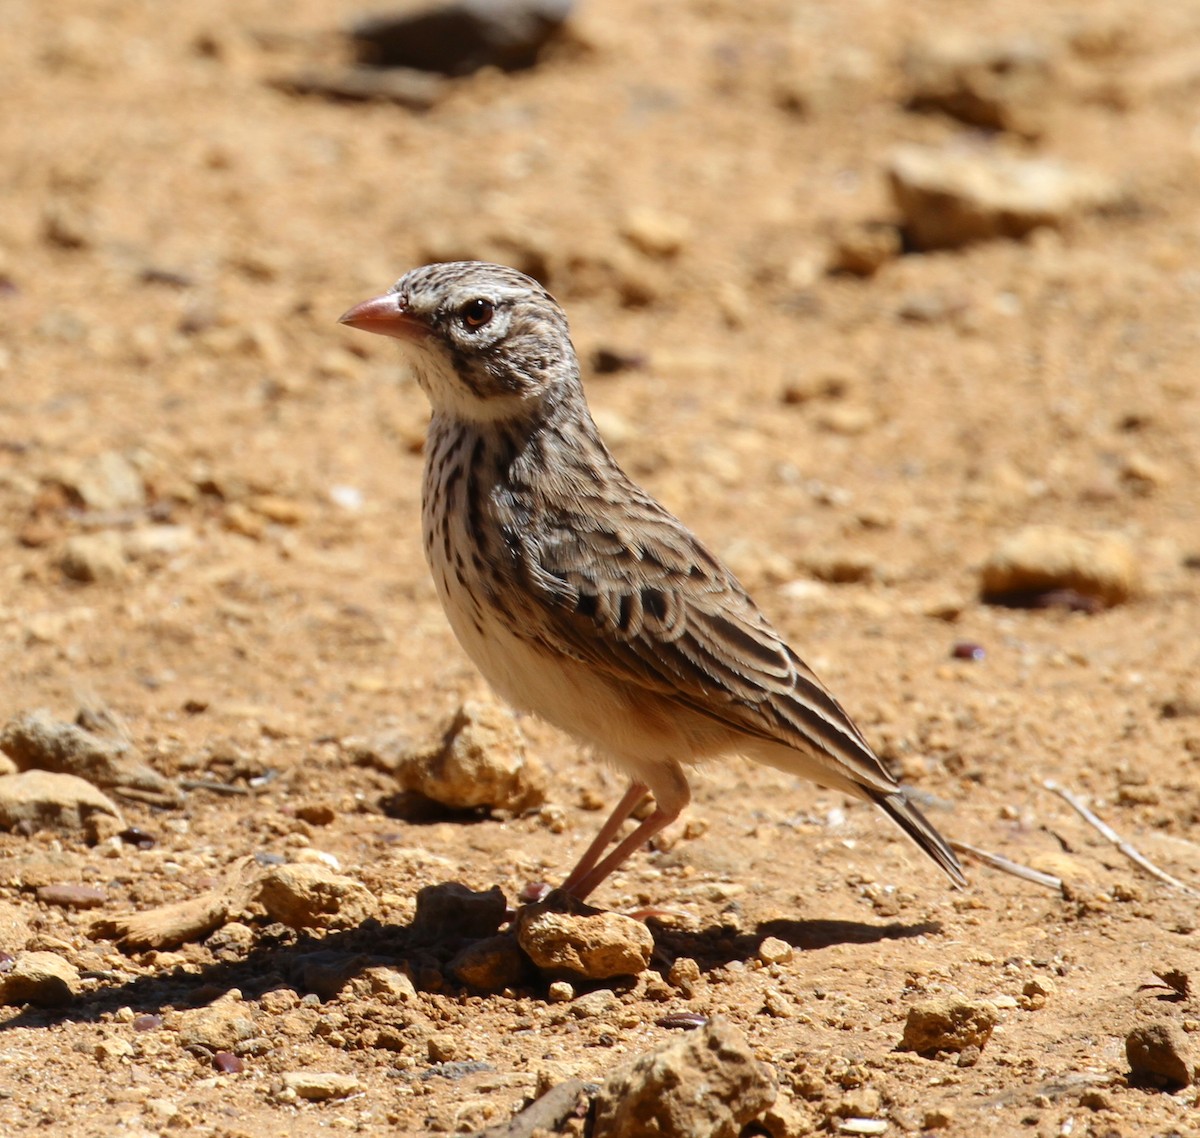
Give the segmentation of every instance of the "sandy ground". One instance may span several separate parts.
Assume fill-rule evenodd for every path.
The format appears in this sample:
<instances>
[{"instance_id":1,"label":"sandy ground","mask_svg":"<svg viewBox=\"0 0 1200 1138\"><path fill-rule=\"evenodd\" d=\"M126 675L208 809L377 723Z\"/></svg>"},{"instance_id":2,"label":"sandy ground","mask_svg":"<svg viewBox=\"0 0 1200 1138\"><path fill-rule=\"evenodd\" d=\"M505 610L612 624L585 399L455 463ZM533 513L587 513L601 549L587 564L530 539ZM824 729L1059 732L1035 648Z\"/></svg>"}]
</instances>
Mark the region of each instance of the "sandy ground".
<instances>
[{"instance_id":1,"label":"sandy ground","mask_svg":"<svg viewBox=\"0 0 1200 1138\"><path fill-rule=\"evenodd\" d=\"M41 706L68 720L81 705L107 708L161 775L232 785L238 795L195 789L173 808L121 799L125 820L155 838L152 848L50 832L0 834L0 891L29 927L28 947L58 953L82 972L80 993L66 1010L6 1009L0 1053L0 1128L6 1133L247 1135L466 1131L498 1121L551 1082L594 1079L674 1034L655 1021L678 1010L729 1016L770 1063L803 1125L835 1130L840 1115L874 1111L894 1134L935 1125L948 1135L1146 1135L1198 1133L1191 1088L1168 1093L1129 1080L1125 1033L1152 1020L1200 1030L1196 1004L1155 985L1155 972L1200 970L1195 898L1147 877L1041 784L1048 776L1078 793L1148 857L1183 880L1200 876L1200 640L1200 318L1200 4L785 2L584 3L572 36L529 72L464 79L429 112L286 95L272 80L345 54L334 32L359 11L351 2L152 4L114 0L53 6L9 0L0 12L4 208L0 213L1 720ZM425 404L390 344L337 327L336 316L419 262L463 255L501 260L541 272L569 311L597 419L621 461L724 555L948 835L1065 877L1061 894L970 864L971 888L958 894L877 813L773 772L734 763L699 773L690 821L667 850L638 855L594 899L612 910L656 904L685 914L655 927L657 970L688 956L702 971L690 994L645 975L599 1015L577 1018L551 1003L541 981L499 995L473 995L403 948L417 888L449 881L506 892L565 872L621 789L621 779L549 729L526 723L529 752L554 770L550 808L514 818L397 815L389 776L348 761L343 740L389 728L418 736L481 687L444 623L419 550L419 485ZM950 141L969 129L945 115L906 110L905 49L952 31L980 44L1025 35L1050 61L1032 129L996 144L1096 170L1121 186L1121 205L1028 236L893 258L867 278L826 271L840 227L896 220L883 171L894 145ZM124 953L89 931L94 918L195 896L246 854L290 856L321 850L378 896L377 920L356 930L295 934L260 919L175 951ZM1142 581L1132 601L1100 613L996 608L978 601L980 565L1013 531L1033 522L1124 536ZM996 1001L1002 1019L973 1066L896 1050L910 1004L945 993ZM362 984L316 999L296 962L323 947L416 965L417 999L397 1006ZM222 1074L173 1027L184 1010L232 1003L254 1024L240 1074ZM297 1070L354 1075L357 1093L328 1103L291 1102L279 1080ZM82 584L63 569L70 541L109 533L109 578ZM140 475L132 491L81 501L100 455ZM85 913L37 899L37 885L101 885L104 905ZM790 961L763 965L757 946L769 934L796 947ZM602 348L640 365L604 374L590 364ZM953 659L956 642L982 646L983 660Z\"/></svg>"}]
</instances>

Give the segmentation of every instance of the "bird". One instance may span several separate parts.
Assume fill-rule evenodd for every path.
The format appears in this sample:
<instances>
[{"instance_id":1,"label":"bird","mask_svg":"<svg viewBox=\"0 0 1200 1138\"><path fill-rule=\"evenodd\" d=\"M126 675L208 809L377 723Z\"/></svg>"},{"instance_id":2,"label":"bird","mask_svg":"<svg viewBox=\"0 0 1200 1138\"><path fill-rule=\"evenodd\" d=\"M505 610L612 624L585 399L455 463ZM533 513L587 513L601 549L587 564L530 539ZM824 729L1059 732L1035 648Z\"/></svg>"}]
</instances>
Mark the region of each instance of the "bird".
<instances>
[{"instance_id":1,"label":"bird","mask_svg":"<svg viewBox=\"0 0 1200 1138\"><path fill-rule=\"evenodd\" d=\"M730 570L671 512L625 474L603 441L589 410L565 311L541 283L514 269L477 260L427 264L406 272L387 292L357 304L339 318L342 325L398 339L431 409L426 439L421 511L424 549L438 597L459 643L496 693L519 711L534 713L616 765L629 779L628 789L557 891L582 902L623 862L679 816L690 800L688 771L700 762L741 755L879 806L960 888L966 881L954 851L893 778L847 712L768 620ZM649 794L654 808L612 844Z\"/></svg>"}]
</instances>

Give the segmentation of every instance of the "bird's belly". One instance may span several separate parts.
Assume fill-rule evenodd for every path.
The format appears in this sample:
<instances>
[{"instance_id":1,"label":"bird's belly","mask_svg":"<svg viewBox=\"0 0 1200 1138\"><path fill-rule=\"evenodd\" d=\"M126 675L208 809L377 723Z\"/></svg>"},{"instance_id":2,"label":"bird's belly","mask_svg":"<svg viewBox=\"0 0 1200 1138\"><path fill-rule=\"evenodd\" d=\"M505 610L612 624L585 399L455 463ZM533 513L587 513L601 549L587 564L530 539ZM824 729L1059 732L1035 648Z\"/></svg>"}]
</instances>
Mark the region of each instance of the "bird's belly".
<instances>
[{"instance_id":1,"label":"bird's belly","mask_svg":"<svg viewBox=\"0 0 1200 1138\"><path fill-rule=\"evenodd\" d=\"M704 757L710 749L697 738L691 714L656 695L612 682L594 668L511 631L500 619L482 614L472 602L463 603L439 579L438 586L449 622L461 646L493 689L516 709L533 713L582 742L597 749L642 778L645 766L672 761L687 764Z\"/></svg>"}]
</instances>

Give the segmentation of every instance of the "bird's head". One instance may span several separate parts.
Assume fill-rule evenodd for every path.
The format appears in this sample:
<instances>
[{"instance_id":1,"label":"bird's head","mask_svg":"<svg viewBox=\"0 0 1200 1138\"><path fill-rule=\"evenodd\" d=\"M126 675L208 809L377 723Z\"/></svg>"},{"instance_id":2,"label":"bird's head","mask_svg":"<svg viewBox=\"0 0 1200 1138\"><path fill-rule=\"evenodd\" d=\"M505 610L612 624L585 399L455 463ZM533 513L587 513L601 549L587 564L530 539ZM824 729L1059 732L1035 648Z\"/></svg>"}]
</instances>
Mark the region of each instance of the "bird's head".
<instances>
[{"instance_id":1,"label":"bird's head","mask_svg":"<svg viewBox=\"0 0 1200 1138\"><path fill-rule=\"evenodd\" d=\"M524 415L545 399L578 388L578 367L565 315L553 297L535 280L513 269L489 263L468 261L430 264L407 272L384 294L354 306L339 321L357 329L395 337L403 343L418 380L436 412L483 422Z\"/></svg>"}]
</instances>

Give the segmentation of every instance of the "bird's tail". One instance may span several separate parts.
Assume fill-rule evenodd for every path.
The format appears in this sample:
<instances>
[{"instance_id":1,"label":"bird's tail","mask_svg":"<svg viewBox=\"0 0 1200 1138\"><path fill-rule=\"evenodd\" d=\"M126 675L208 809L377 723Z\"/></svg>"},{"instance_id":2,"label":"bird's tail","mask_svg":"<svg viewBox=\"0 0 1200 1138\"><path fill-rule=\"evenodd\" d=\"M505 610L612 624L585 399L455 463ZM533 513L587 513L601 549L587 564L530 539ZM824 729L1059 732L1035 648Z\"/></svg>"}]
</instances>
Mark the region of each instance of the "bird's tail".
<instances>
[{"instance_id":1,"label":"bird's tail","mask_svg":"<svg viewBox=\"0 0 1200 1138\"><path fill-rule=\"evenodd\" d=\"M948 875L957 887L966 887L966 879L957 857L944 838L913 804L901 790L889 793L867 790L870 797Z\"/></svg>"}]
</instances>

